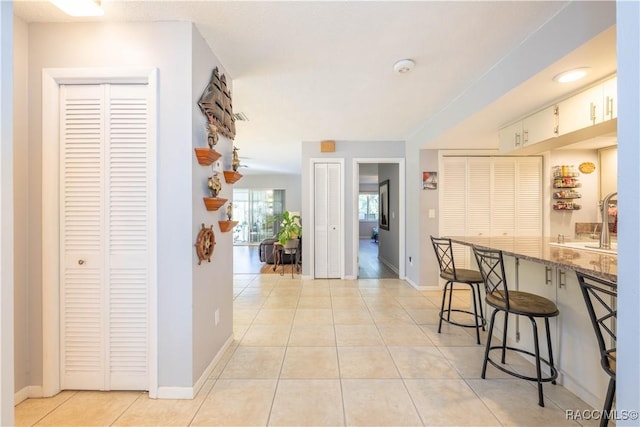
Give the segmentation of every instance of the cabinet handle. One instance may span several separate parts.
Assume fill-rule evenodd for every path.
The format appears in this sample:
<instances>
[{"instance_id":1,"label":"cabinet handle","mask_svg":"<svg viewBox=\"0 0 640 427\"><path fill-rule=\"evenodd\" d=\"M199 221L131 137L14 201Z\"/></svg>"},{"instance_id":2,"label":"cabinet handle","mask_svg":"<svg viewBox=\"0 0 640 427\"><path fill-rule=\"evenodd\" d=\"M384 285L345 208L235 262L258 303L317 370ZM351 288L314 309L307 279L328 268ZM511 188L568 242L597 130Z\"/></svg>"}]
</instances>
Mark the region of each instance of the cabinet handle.
<instances>
[{"instance_id":1,"label":"cabinet handle","mask_svg":"<svg viewBox=\"0 0 640 427\"><path fill-rule=\"evenodd\" d=\"M515 133L515 145L516 147L520 146L520 135L519 133Z\"/></svg>"},{"instance_id":2,"label":"cabinet handle","mask_svg":"<svg viewBox=\"0 0 640 427\"><path fill-rule=\"evenodd\" d=\"M552 280L551 279L551 274L552 270L551 267L549 267L545 266L545 284L547 285L551 285Z\"/></svg>"},{"instance_id":3,"label":"cabinet handle","mask_svg":"<svg viewBox=\"0 0 640 427\"><path fill-rule=\"evenodd\" d=\"M592 101L590 104L590 119L595 125L596 115L596 106Z\"/></svg>"},{"instance_id":4,"label":"cabinet handle","mask_svg":"<svg viewBox=\"0 0 640 427\"><path fill-rule=\"evenodd\" d=\"M605 116L609 118L612 118L613 116L613 97L606 96L606 112Z\"/></svg>"},{"instance_id":5,"label":"cabinet handle","mask_svg":"<svg viewBox=\"0 0 640 427\"><path fill-rule=\"evenodd\" d=\"M523 131L523 144L527 144L529 139L528 136L528 130L524 130L526 131Z\"/></svg>"},{"instance_id":6,"label":"cabinet handle","mask_svg":"<svg viewBox=\"0 0 640 427\"><path fill-rule=\"evenodd\" d=\"M559 108L560 107L556 106L554 108L554 124L553 133L556 135L560 134L559 133Z\"/></svg>"},{"instance_id":7,"label":"cabinet handle","mask_svg":"<svg viewBox=\"0 0 640 427\"><path fill-rule=\"evenodd\" d=\"M562 270L559 269L558 272L558 284L559 288L563 288L566 287L566 273Z\"/></svg>"}]
</instances>

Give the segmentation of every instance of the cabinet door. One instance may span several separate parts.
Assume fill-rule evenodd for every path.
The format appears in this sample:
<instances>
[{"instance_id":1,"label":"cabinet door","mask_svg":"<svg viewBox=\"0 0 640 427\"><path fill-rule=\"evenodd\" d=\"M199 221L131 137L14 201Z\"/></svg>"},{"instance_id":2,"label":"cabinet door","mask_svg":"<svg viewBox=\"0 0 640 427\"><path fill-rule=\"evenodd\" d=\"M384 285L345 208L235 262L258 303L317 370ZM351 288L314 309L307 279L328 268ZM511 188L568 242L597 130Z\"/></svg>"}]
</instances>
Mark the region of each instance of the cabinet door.
<instances>
[{"instance_id":1,"label":"cabinet door","mask_svg":"<svg viewBox=\"0 0 640 427\"><path fill-rule=\"evenodd\" d=\"M603 83L603 91L604 113L604 121L609 120L617 118L617 77L615 77L609 80L608 80Z\"/></svg>"},{"instance_id":2,"label":"cabinet door","mask_svg":"<svg viewBox=\"0 0 640 427\"><path fill-rule=\"evenodd\" d=\"M598 85L559 103L559 135L562 135L597 124L602 122L603 112L603 89L602 85Z\"/></svg>"},{"instance_id":3,"label":"cabinet door","mask_svg":"<svg viewBox=\"0 0 640 427\"><path fill-rule=\"evenodd\" d=\"M559 318L560 325L559 332L559 347L556 358L559 369L562 374L562 383L564 387L595 407L599 407L604 400L609 378L604 372L600 363L599 350L595 335L586 307L575 272L571 270L557 269L557 302L560 313Z\"/></svg>"},{"instance_id":4,"label":"cabinet door","mask_svg":"<svg viewBox=\"0 0 640 427\"><path fill-rule=\"evenodd\" d=\"M518 290L537 295L548 299L553 302L556 302L556 290L554 276L554 269L537 262L534 262L520 259L518 267ZM532 352L535 350L534 342L533 329L530 321L525 317L520 317L518 324L519 340L519 346ZM538 318L536 320L540 353L543 358L548 360L548 348L545 331L544 319ZM557 317L549 319L552 350L554 353L554 359L557 359L557 332L558 326ZM533 357L526 357L530 362L535 363ZM544 372L549 373L548 369L543 365ZM556 360L553 361L557 364Z\"/></svg>"},{"instance_id":5,"label":"cabinet door","mask_svg":"<svg viewBox=\"0 0 640 427\"><path fill-rule=\"evenodd\" d=\"M440 234L443 236L461 236L467 234L467 159L463 157L445 157L443 160L441 178L440 177L441 199L442 205L440 219ZM465 268L469 262L469 252L461 247L461 245L454 245L454 257L458 267Z\"/></svg>"},{"instance_id":6,"label":"cabinet door","mask_svg":"<svg viewBox=\"0 0 640 427\"><path fill-rule=\"evenodd\" d=\"M518 236L536 236L538 237L542 235L542 157L521 157L517 160L515 204L516 220L515 227Z\"/></svg>"},{"instance_id":7,"label":"cabinet door","mask_svg":"<svg viewBox=\"0 0 640 427\"><path fill-rule=\"evenodd\" d=\"M555 112L557 107L554 105L527 117L523 119L522 123L523 141L523 146L531 145L557 136L556 116Z\"/></svg>"},{"instance_id":8,"label":"cabinet door","mask_svg":"<svg viewBox=\"0 0 640 427\"><path fill-rule=\"evenodd\" d=\"M466 234L472 236L487 236L491 234L491 189L490 185L491 163L491 159L487 157L468 158L467 169L468 173L467 180L467 191L468 221Z\"/></svg>"},{"instance_id":9,"label":"cabinet door","mask_svg":"<svg viewBox=\"0 0 640 427\"><path fill-rule=\"evenodd\" d=\"M522 147L522 121L518 121L518 122L504 128L499 131L499 149L501 153L512 151Z\"/></svg>"},{"instance_id":10,"label":"cabinet door","mask_svg":"<svg viewBox=\"0 0 640 427\"><path fill-rule=\"evenodd\" d=\"M516 181L515 179L516 159L508 157L499 158L493 158L492 167L493 171L492 176L492 187L491 228L493 236L512 236L516 234L515 215Z\"/></svg>"}]
</instances>

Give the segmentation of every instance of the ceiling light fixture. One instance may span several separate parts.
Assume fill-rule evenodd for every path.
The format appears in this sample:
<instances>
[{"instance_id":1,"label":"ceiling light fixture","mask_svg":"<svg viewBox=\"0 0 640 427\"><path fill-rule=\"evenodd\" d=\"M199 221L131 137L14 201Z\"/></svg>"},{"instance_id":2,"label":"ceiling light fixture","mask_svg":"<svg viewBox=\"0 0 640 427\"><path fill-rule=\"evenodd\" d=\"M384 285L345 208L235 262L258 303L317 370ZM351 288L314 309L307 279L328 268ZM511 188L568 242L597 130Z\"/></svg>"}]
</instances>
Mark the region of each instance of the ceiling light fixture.
<instances>
[{"instance_id":1,"label":"ceiling light fixture","mask_svg":"<svg viewBox=\"0 0 640 427\"><path fill-rule=\"evenodd\" d=\"M415 63L413 60L409 59L404 59L397 61L394 65L394 72L398 74L405 74L409 72L415 67Z\"/></svg>"},{"instance_id":2,"label":"ceiling light fixture","mask_svg":"<svg viewBox=\"0 0 640 427\"><path fill-rule=\"evenodd\" d=\"M48 0L53 4L67 14L75 17L98 16L104 16L104 10L102 9L100 0Z\"/></svg>"},{"instance_id":3,"label":"ceiling light fixture","mask_svg":"<svg viewBox=\"0 0 640 427\"><path fill-rule=\"evenodd\" d=\"M576 81L586 76L591 68L587 67L582 67L563 72L555 76L553 80L560 83L567 83Z\"/></svg>"}]
</instances>

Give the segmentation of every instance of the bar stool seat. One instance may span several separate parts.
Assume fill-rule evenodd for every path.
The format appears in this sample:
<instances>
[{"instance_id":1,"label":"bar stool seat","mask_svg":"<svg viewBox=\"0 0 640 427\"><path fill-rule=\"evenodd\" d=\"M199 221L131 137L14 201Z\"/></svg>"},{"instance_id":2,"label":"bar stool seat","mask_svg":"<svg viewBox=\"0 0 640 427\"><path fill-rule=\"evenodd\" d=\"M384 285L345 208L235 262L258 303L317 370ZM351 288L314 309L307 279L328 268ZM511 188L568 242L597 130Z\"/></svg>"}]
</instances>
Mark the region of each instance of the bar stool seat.
<instances>
[{"instance_id":1,"label":"bar stool seat","mask_svg":"<svg viewBox=\"0 0 640 427\"><path fill-rule=\"evenodd\" d=\"M451 239L430 236L439 265L440 271L440 277L446 281L443 291L442 303L439 318L438 333L441 333L442 322L445 321L456 326L467 327L472 327L476 329L476 333L477 343L480 344L480 327L484 332L486 324L483 312L480 289L483 279L479 271L457 268L454 259ZM453 283L459 283L469 285L472 294L473 308L473 312L469 310L452 308ZM473 323L463 323L451 319L451 312L464 313L473 316ZM448 305L446 302L447 290L449 292Z\"/></svg>"},{"instance_id":2,"label":"bar stool seat","mask_svg":"<svg viewBox=\"0 0 640 427\"><path fill-rule=\"evenodd\" d=\"M440 276L446 280L454 281L458 281L466 283L482 283L482 277L479 271L464 269L456 268L455 273L448 271L443 271Z\"/></svg>"},{"instance_id":3,"label":"bar stool seat","mask_svg":"<svg viewBox=\"0 0 640 427\"><path fill-rule=\"evenodd\" d=\"M545 381L555 384L558 373L554 365L549 323L549 319L559 315L559 311L555 303L541 296L521 291L512 291L508 289L505 272L502 251L480 248L473 246L473 251L484 282L486 295L485 300L489 306L494 308L490 321L481 378L485 379L487 366L488 363L501 371L518 378L536 382L538 386L538 405L544 408L544 401L542 385ZM509 314L524 316L529 319L533 329L534 347L533 351L507 345L507 331ZM507 350L531 356L535 359L536 373L535 377L523 375L505 366L506 354ZM536 318L544 319L549 359L543 359L540 355ZM498 312L504 313L504 323L502 344L493 346L491 344L495 319ZM490 356L492 351L501 351L500 363L493 360ZM549 375L543 377L541 367L543 363L549 367Z\"/></svg>"},{"instance_id":4,"label":"bar stool seat","mask_svg":"<svg viewBox=\"0 0 640 427\"><path fill-rule=\"evenodd\" d=\"M556 304L546 298L526 292L518 291L509 291L509 308L510 312L519 315L530 315L538 317L549 316L555 316L559 314ZM507 305L506 300L502 291L496 291L486 296L487 303L492 306L501 310L507 310Z\"/></svg>"}]
</instances>

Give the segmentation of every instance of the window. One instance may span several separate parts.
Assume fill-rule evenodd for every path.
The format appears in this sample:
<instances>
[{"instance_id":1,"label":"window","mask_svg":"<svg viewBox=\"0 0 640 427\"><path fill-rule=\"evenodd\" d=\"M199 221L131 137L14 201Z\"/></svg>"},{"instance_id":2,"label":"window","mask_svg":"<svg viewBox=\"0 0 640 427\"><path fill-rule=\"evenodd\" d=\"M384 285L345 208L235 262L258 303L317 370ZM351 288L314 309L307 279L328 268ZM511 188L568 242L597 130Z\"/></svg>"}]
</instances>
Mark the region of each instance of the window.
<instances>
[{"instance_id":1,"label":"window","mask_svg":"<svg viewBox=\"0 0 640 427\"><path fill-rule=\"evenodd\" d=\"M369 221L377 221L378 217L378 193L359 193L359 220Z\"/></svg>"},{"instance_id":2,"label":"window","mask_svg":"<svg viewBox=\"0 0 640 427\"><path fill-rule=\"evenodd\" d=\"M275 223L277 216L283 214L284 208L285 190L259 190L243 189L233 188L233 218L240 222L233 230L233 244L238 245L257 244L266 238L272 237L276 234L277 226Z\"/></svg>"}]
</instances>

